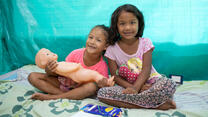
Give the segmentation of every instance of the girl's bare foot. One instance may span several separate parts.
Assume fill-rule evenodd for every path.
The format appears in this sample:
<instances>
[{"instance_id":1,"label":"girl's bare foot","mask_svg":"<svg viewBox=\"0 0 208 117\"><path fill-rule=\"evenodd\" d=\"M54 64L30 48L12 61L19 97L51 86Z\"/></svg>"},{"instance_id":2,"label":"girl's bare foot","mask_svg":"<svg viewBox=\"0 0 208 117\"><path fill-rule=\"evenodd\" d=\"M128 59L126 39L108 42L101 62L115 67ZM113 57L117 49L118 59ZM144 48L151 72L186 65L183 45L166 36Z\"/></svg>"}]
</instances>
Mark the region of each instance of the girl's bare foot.
<instances>
[{"instance_id":1,"label":"girl's bare foot","mask_svg":"<svg viewBox=\"0 0 208 117\"><path fill-rule=\"evenodd\" d=\"M163 104L161 105L157 108L155 109L165 110L172 109L176 109L176 104L173 100L169 100L167 101Z\"/></svg>"},{"instance_id":2,"label":"girl's bare foot","mask_svg":"<svg viewBox=\"0 0 208 117\"><path fill-rule=\"evenodd\" d=\"M53 97L52 99L53 95L40 93L34 93L31 97L31 99L39 100L43 101L44 100L49 100L53 99Z\"/></svg>"}]
</instances>

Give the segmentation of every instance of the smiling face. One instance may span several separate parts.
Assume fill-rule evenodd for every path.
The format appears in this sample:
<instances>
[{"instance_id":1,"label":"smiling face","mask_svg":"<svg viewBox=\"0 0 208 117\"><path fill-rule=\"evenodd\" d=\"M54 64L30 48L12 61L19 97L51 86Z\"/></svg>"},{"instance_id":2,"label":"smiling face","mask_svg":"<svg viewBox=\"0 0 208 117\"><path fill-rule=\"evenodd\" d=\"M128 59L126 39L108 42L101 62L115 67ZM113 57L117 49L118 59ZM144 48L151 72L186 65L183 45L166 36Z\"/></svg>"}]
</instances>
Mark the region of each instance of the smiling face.
<instances>
[{"instance_id":1,"label":"smiling face","mask_svg":"<svg viewBox=\"0 0 208 117\"><path fill-rule=\"evenodd\" d=\"M88 38L86 44L86 49L88 53L97 54L102 54L103 50L105 50L107 46L106 43L107 39L107 35L104 33L108 33L104 31L105 30L99 27L95 27L95 28L91 30L90 35L89 33Z\"/></svg>"},{"instance_id":2,"label":"smiling face","mask_svg":"<svg viewBox=\"0 0 208 117\"><path fill-rule=\"evenodd\" d=\"M137 18L134 14L130 12L123 11L120 13L120 17L119 15L117 25L118 31L122 39L135 39L135 37L138 31L138 23L139 23Z\"/></svg>"}]
</instances>

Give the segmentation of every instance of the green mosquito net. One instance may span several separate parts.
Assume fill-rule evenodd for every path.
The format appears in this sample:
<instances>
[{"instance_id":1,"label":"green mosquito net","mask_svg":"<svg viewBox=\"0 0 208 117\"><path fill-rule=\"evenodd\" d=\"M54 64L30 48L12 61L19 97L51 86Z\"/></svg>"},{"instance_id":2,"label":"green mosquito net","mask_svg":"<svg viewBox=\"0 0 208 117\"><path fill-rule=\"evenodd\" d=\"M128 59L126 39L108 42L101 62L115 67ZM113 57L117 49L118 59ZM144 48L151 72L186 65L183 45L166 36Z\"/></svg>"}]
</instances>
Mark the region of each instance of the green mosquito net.
<instances>
[{"instance_id":1,"label":"green mosquito net","mask_svg":"<svg viewBox=\"0 0 208 117\"><path fill-rule=\"evenodd\" d=\"M208 0L129 0L127 1L121 0L43 0L0 0L0 75L29 64L34 64L35 53L41 48L47 48L58 54L59 58L59 61L63 61L68 54L73 50L79 48L84 47L88 33L92 27L98 24L104 24L109 26L111 14L119 6L125 4L133 4L142 11L145 19L144 37L150 38L155 47L153 54L153 65L159 73L167 75L172 74L184 76L184 80L208 80L208 6Z\"/></svg>"}]
</instances>

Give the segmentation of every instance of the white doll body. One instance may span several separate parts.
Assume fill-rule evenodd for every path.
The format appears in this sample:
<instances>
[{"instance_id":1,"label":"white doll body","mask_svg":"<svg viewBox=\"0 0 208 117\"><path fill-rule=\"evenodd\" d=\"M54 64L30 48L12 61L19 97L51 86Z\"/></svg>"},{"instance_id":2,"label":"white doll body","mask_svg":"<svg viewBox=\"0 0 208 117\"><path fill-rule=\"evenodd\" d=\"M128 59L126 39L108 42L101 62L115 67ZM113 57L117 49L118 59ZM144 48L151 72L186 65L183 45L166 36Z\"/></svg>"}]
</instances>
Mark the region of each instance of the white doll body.
<instances>
[{"instance_id":1,"label":"white doll body","mask_svg":"<svg viewBox=\"0 0 208 117\"><path fill-rule=\"evenodd\" d=\"M93 81L97 83L105 77L96 71L88 69L83 68L79 63L65 62L57 62L58 66L57 65L55 73L57 74L71 79L77 83L81 84L86 82L90 82ZM57 61L58 56L50 51L50 50L43 48L36 54L35 61L37 66L43 69L45 69L45 68L47 64L50 60L54 60ZM107 83L108 86L113 86L114 84L114 80L113 82L114 77L109 78L111 79L106 79L108 80Z\"/></svg>"},{"instance_id":2,"label":"white doll body","mask_svg":"<svg viewBox=\"0 0 208 117\"><path fill-rule=\"evenodd\" d=\"M70 78L77 83L81 83L93 81L98 82L100 80L104 78L104 76L100 74L96 71L95 71L88 69L83 68L80 64L76 63L62 62L58 62L58 65L55 72L60 75L64 76L68 78Z\"/></svg>"}]
</instances>

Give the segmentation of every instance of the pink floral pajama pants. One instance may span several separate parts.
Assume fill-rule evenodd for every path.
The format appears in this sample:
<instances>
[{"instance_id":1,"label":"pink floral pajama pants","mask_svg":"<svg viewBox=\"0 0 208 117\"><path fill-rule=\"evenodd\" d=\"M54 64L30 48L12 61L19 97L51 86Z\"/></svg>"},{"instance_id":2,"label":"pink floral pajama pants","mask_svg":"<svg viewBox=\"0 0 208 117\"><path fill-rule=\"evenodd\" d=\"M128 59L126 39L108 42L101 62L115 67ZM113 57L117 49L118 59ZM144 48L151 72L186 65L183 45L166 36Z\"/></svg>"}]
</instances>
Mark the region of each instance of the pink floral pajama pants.
<instances>
[{"instance_id":1,"label":"pink floral pajama pants","mask_svg":"<svg viewBox=\"0 0 208 117\"><path fill-rule=\"evenodd\" d=\"M163 77L156 79L156 80L149 89L137 94L122 94L122 91L124 88L120 86L106 87L99 89L97 97L100 98L112 100L119 101L132 104L137 105L141 107L148 108L156 108L166 102L167 100L172 99L174 92L175 94L176 88L176 83L170 79L169 79L165 77Z\"/></svg>"}]
</instances>

